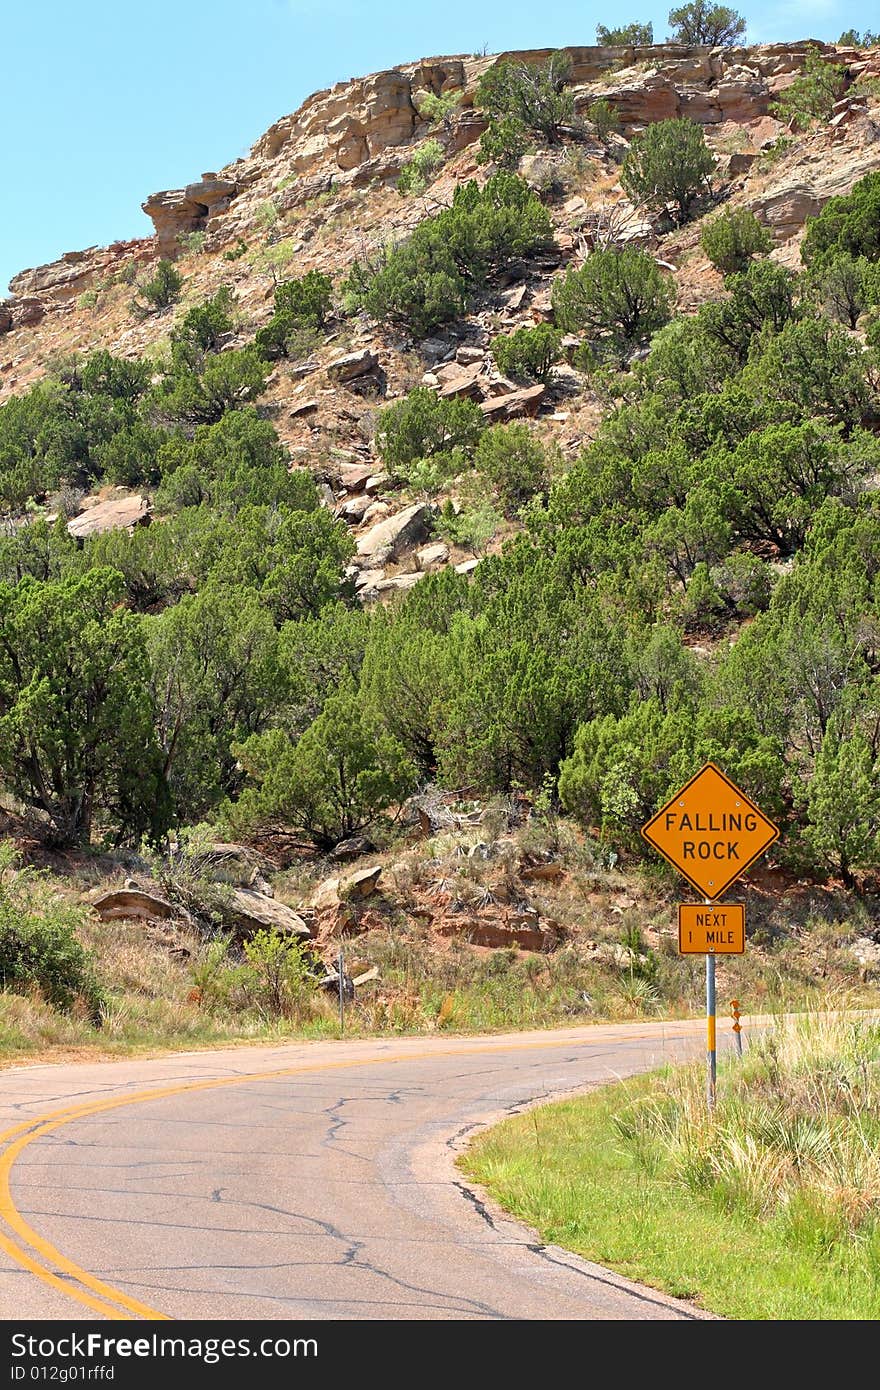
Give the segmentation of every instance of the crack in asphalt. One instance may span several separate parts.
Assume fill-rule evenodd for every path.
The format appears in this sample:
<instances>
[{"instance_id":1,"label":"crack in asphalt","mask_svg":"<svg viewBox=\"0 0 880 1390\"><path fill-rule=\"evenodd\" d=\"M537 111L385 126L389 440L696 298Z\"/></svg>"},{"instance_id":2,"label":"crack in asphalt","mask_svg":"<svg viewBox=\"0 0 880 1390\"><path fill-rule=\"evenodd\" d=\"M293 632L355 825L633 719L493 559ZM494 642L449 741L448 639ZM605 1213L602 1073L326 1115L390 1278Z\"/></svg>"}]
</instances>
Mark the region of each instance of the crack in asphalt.
<instances>
[{"instance_id":1,"label":"crack in asphalt","mask_svg":"<svg viewBox=\"0 0 880 1390\"><path fill-rule=\"evenodd\" d=\"M373 1274L410 1293L423 1295L432 1300L443 1300L443 1306L455 1311L472 1310L491 1318L507 1320L507 1315L480 1300L460 1296L446 1295L437 1289L428 1288L401 1278L364 1255L368 1242L348 1235L330 1221L260 1202L235 1200L232 1205L249 1206L317 1226L322 1233L332 1240L344 1246L337 1260L313 1261L291 1261L264 1265L249 1263L239 1265L159 1266L174 1271L190 1268L229 1270L277 1269L313 1267L352 1267ZM104 1277L110 1274L123 1275L123 1270L105 1268L101 1272ZM250 1230L248 1234L254 1235L265 1234ZM126 1284L132 1284L124 1275ZM211 1233L219 1233L215 1227Z\"/></svg>"},{"instance_id":2,"label":"crack in asphalt","mask_svg":"<svg viewBox=\"0 0 880 1390\"><path fill-rule=\"evenodd\" d=\"M324 1108L322 1112L331 1122L320 1141L320 1148L332 1148L334 1152L343 1154L363 1162L370 1162L363 1154L358 1154L336 1142L337 1135L352 1122L341 1114L342 1109L357 1097L341 1097L332 1104Z\"/></svg>"},{"instance_id":3,"label":"crack in asphalt","mask_svg":"<svg viewBox=\"0 0 880 1390\"><path fill-rule=\"evenodd\" d=\"M495 1221L482 1199L462 1182L454 1180L453 1185L472 1206L494 1233L498 1229Z\"/></svg>"},{"instance_id":4,"label":"crack in asphalt","mask_svg":"<svg viewBox=\"0 0 880 1390\"><path fill-rule=\"evenodd\" d=\"M352 1297L345 1300L299 1295L266 1294L248 1290L242 1297L259 1301L276 1303L287 1308L302 1306L310 1308L338 1309L346 1312L353 1307L387 1309L390 1305L385 1301L378 1298ZM435 1303L413 1300L395 1301L394 1309L413 1307L422 1310L435 1310L441 1313L469 1311L458 1307L444 1295L436 1295L444 1301ZM145 1293L211 1294L214 1290L197 1290L180 1286L158 1285L132 1281L129 1285L130 1290ZM483 1316L487 1319L506 1321L520 1320L488 1307Z\"/></svg>"}]
</instances>

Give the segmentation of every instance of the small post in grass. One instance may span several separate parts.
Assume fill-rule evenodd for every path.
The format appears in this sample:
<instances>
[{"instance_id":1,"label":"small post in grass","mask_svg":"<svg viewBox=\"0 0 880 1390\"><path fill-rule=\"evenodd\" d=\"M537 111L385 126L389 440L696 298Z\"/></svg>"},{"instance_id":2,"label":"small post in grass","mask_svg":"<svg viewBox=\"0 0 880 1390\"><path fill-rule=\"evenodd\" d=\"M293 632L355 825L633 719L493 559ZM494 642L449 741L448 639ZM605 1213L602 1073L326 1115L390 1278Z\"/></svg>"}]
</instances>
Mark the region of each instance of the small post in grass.
<instances>
[{"instance_id":1,"label":"small post in grass","mask_svg":"<svg viewBox=\"0 0 880 1390\"><path fill-rule=\"evenodd\" d=\"M340 945L337 964L338 972L338 990L339 1012L340 1036L344 1036L344 953L342 945Z\"/></svg>"},{"instance_id":2,"label":"small post in grass","mask_svg":"<svg viewBox=\"0 0 880 1390\"><path fill-rule=\"evenodd\" d=\"M742 1030L740 1022L740 1011L739 1002L736 998L731 1001L731 1012L733 1019L733 1030L735 1037L735 1044L738 1057L742 1059L743 1051L741 1034Z\"/></svg>"}]
</instances>

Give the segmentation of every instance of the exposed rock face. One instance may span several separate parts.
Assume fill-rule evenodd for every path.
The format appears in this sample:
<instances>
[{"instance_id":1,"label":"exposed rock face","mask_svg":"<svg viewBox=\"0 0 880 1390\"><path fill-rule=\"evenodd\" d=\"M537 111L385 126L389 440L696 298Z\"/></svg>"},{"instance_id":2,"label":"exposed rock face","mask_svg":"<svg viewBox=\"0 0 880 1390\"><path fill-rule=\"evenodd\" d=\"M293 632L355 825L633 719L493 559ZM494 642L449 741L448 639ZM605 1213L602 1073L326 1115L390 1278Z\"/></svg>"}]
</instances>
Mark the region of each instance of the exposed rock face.
<instances>
[{"instance_id":1,"label":"exposed rock face","mask_svg":"<svg viewBox=\"0 0 880 1390\"><path fill-rule=\"evenodd\" d=\"M150 515L149 500L139 495L101 503L89 508L71 520L67 528L70 535L79 540L111 530L124 528L132 531L137 526L149 523Z\"/></svg>"},{"instance_id":2,"label":"exposed rock face","mask_svg":"<svg viewBox=\"0 0 880 1390\"><path fill-rule=\"evenodd\" d=\"M133 254L147 260L153 252L148 240L115 242L108 247L92 247L82 251L67 252L56 261L35 268L22 271L11 280L9 286L13 300L25 300L34 295L51 304L65 304L93 284L96 279L112 271L121 260L129 258Z\"/></svg>"},{"instance_id":3,"label":"exposed rock face","mask_svg":"<svg viewBox=\"0 0 880 1390\"><path fill-rule=\"evenodd\" d=\"M396 178L416 138L427 129L418 107L426 94L459 93L460 101L441 136L450 155L479 139L486 121L473 107L474 88L481 74L504 57L533 62L547 57L551 50L529 50L476 58L457 56L427 59L333 86L309 97L297 111L278 120L256 143L248 156L180 188L151 194L142 205L155 226L156 238L66 254L56 262L20 273L11 284L13 298L0 308L0 334L38 323L45 313L68 307L79 294L103 282L119 261L177 256L181 233L204 230L206 250L217 251L251 229L256 209L268 200L281 213L326 192L358 188ZM769 103L803 67L808 46L846 65L849 78L880 72L877 56L809 41L728 50L660 43L649 48L571 47L573 94L579 112L601 95L615 107L629 131L655 120L680 114L714 126L725 121L741 124L766 120ZM866 113L848 102L835 115L832 128L846 139ZM769 206L766 219L783 234L798 214L783 207L775 224Z\"/></svg>"},{"instance_id":4,"label":"exposed rock face","mask_svg":"<svg viewBox=\"0 0 880 1390\"><path fill-rule=\"evenodd\" d=\"M783 241L796 234L804 225L808 217L813 217L821 210L822 202L813 189L798 181L793 181L774 190L753 204L753 210L758 218L768 226L778 240Z\"/></svg>"},{"instance_id":5,"label":"exposed rock face","mask_svg":"<svg viewBox=\"0 0 880 1390\"><path fill-rule=\"evenodd\" d=\"M826 146L805 142L803 154L767 190L749 203L756 216L769 227L778 241L786 241L800 231L807 217L815 216L830 198L847 193L860 178L880 168L880 127L868 112L856 107L853 115L833 138L844 142L845 155L829 161Z\"/></svg>"},{"instance_id":6,"label":"exposed rock face","mask_svg":"<svg viewBox=\"0 0 880 1390\"><path fill-rule=\"evenodd\" d=\"M506 919L498 920L478 916L452 915L433 926L438 934L445 937L460 937L476 945L492 947L508 947L515 946L527 951L544 953L551 952L559 946L560 937L554 923L542 922L536 912L515 914L511 912Z\"/></svg>"},{"instance_id":7,"label":"exposed rock face","mask_svg":"<svg viewBox=\"0 0 880 1390\"><path fill-rule=\"evenodd\" d=\"M279 209L288 209L333 187L356 187L397 175L413 139L426 127L418 106L426 93L461 93L461 100L444 137L451 154L478 140L486 126L483 116L473 110L473 89L482 72L505 58L540 62L552 50L527 50L471 59L460 56L424 60L333 86L309 97L297 111L278 120L254 145L249 156L185 188L154 194L142 205L155 224L161 255L175 255L179 233L205 227L212 250L230 240L239 224L223 215L253 183L266 179L273 171L296 176L294 184L272 198ZM576 110L583 111L599 94L615 106L625 126L637 126L682 114L704 123L753 120L765 115L777 84L802 69L809 43L762 45L733 51L667 43L645 48L569 47ZM819 43L813 46L834 58L835 48Z\"/></svg>"},{"instance_id":8,"label":"exposed rock face","mask_svg":"<svg viewBox=\"0 0 880 1390\"><path fill-rule=\"evenodd\" d=\"M714 124L729 120L742 123L767 115L770 102L794 77L804 61L804 46L793 45L782 53L774 53L772 45L746 50L690 50L674 61L662 62L645 72L622 73L619 85L605 85L600 93L617 111L622 124L627 127L640 126L662 119L685 117L702 124ZM583 111L596 96L592 90L576 95L576 107ZM650 50L652 59L658 51Z\"/></svg>"},{"instance_id":9,"label":"exposed rock face","mask_svg":"<svg viewBox=\"0 0 880 1390\"><path fill-rule=\"evenodd\" d=\"M153 243L148 239L116 242L107 247L93 247L83 251L67 252L56 261L20 272L9 283L11 297L0 305L0 335L16 328L31 326L41 321L47 312L68 307L84 291L92 289L114 273L123 261L151 261L155 253Z\"/></svg>"}]
</instances>

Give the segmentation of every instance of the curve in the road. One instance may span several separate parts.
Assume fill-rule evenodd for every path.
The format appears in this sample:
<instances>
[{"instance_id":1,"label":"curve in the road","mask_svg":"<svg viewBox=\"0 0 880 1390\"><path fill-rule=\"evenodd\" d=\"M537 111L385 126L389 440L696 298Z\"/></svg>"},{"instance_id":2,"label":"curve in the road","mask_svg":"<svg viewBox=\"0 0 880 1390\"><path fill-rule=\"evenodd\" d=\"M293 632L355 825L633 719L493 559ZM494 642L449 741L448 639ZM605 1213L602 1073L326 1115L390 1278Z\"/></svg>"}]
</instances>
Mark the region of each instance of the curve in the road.
<instances>
[{"instance_id":1,"label":"curve in the road","mask_svg":"<svg viewBox=\"0 0 880 1390\"><path fill-rule=\"evenodd\" d=\"M369 1296L351 1298L336 1305L330 1297L310 1298L307 1292L290 1298L301 1314L313 1303L332 1308L325 1316L361 1316L360 1305L383 1306L382 1316L561 1316L553 1311L518 1313L519 1306L541 1309L541 1297L551 1297L554 1280L572 1303L572 1275L587 1276L598 1289L603 1283L616 1294L598 1295L598 1307L605 1295L613 1312L571 1313L567 1316L689 1316L686 1306L634 1286L565 1252L548 1251L523 1238L522 1228L505 1221L505 1232L462 1183L455 1183L451 1171L438 1172L436 1149L439 1142L450 1148L454 1140L491 1116L488 1101L524 1073L516 1098L517 1109L539 1097L551 1098L577 1086L632 1073L658 1063L670 1047L680 1056L699 1047L700 1026L684 1025L578 1029L551 1036L520 1035L515 1039L484 1039L456 1045L442 1039L389 1052L387 1042L367 1046L367 1056L313 1056L294 1065L195 1079L176 1079L167 1084L90 1099L33 1115L0 1133L0 1213L6 1229L0 1232L0 1249L19 1271L28 1271L48 1289L80 1304L92 1317L162 1319L174 1316L106 1281L66 1256L24 1217L12 1192L16 1166L32 1144L38 1156L30 1160L41 1176L39 1186L55 1193L103 1191L99 1183L95 1189L74 1179L117 1166L132 1168L145 1166L132 1161L120 1166L113 1157L120 1143L115 1133L110 1138L66 1139L69 1174L42 1155L41 1142L54 1135L62 1144L64 1128L127 1108L155 1106L179 1098L231 1088L266 1087L295 1077L338 1072L347 1073L397 1066L406 1069L401 1087L386 1087L380 1099L406 1111L406 1091L410 1093L410 1108L418 1109L417 1125L397 1131L386 1121L377 1127L368 1112L379 1082L368 1082L357 1096L344 1094L353 1087L342 1086L336 1099L316 1113L297 1109L291 1098L296 1089L285 1093L285 1119L321 1116L330 1121L314 1143L317 1153L282 1152L282 1172L297 1161L307 1170L306 1156L319 1161L308 1173L307 1181L321 1184L323 1173L331 1186L335 1182L351 1187L352 1160L370 1165L370 1184L394 1188L395 1212L408 1232L406 1239L413 1248L381 1265L371 1260L367 1247L371 1241L386 1239L386 1231L373 1232L367 1216L361 1233L345 1234L321 1213L322 1203L314 1200L311 1215L235 1197L235 1205L258 1206L308 1224L330 1244L332 1256L291 1261L290 1267L360 1270ZM450 1241L448 1229L462 1224L466 1196L471 1199L470 1206L491 1229L495 1245L492 1260L510 1263L512 1286L525 1280L530 1294L523 1305L522 1292L508 1296L501 1272L499 1296L494 1303L461 1294L450 1299L448 1290L437 1292L429 1274L436 1271L436 1259L479 1261L481 1253L472 1235ZM447 1129L438 1139L430 1097L416 1106L411 1097L425 1090L424 1076L428 1074L451 1118L457 1108L468 1123ZM169 1145L162 1153L173 1153L175 1135L201 1134L219 1123L216 1113L192 1116L192 1105L182 1121L172 1116ZM129 1191L120 1229L135 1221L130 1206L157 1196L148 1177ZM285 1303L269 1277L266 1292L249 1285L245 1297L252 1317L263 1298L274 1308ZM130 1120L129 1129L140 1123L142 1133L124 1137L128 1153L150 1150L153 1119ZM356 1121L346 1118L346 1107L353 1107L361 1129L356 1130L359 1152L338 1145L339 1131ZM458 1078L446 1064L454 1058L493 1058L495 1063L486 1073L468 1066ZM547 1079L536 1068L536 1060L562 1048L573 1054L557 1065L557 1074ZM206 1149L200 1152L200 1182L208 1188L213 1158L222 1165L223 1156L205 1139ZM83 1214L53 1213L77 1224L77 1234L93 1232L100 1215L92 1209ZM265 1097L256 1092L250 1102L245 1101L245 1124L260 1128L259 1107L268 1108ZM94 1146L93 1168L69 1165L79 1143ZM177 1316L189 1316L202 1311L192 1289L166 1289L166 1293L189 1294ZM230 1234L203 1221L196 1229L206 1242ZM263 1234L293 1237L295 1232L268 1232L239 1230L243 1248ZM385 1301L375 1297L376 1278L390 1282L394 1291ZM523 1270L526 1252L541 1253L544 1265ZM430 1218L434 1224L426 1227L422 1193L432 1188ZM243 1264L230 1263L229 1269L260 1269L242 1256ZM106 1245L87 1261L106 1263ZM104 1064L110 1071L125 1072L125 1064ZM223 1187L212 1188L211 1201L219 1202ZM640 1301L662 1311L636 1310ZM650 1048L653 1041L662 1042L660 1057ZM565 1273L550 1275L545 1267L555 1265ZM342 1177L336 1176L334 1165L344 1164ZM240 1054L228 1053L215 1055L241 1060ZM253 1176L252 1185L260 1190L260 1175ZM263 1179L271 1183L274 1171L271 1167ZM215 1316L237 1316L234 1311L225 1310ZM293 1316L291 1312L273 1311L273 1316ZM25 1103L19 1098L16 1105L19 1114ZM161 1160L143 1160L154 1168ZM200 1189L197 1200L209 1200ZM57 1158L59 1150L51 1148L51 1157ZM418 1250L434 1241L433 1249ZM192 1255L193 1267L198 1267L198 1258ZM630 1299L634 1312L625 1311ZM211 1053L202 1058L210 1066ZM457 1207L448 1207L450 1197Z\"/></svg>"}]
</instances>

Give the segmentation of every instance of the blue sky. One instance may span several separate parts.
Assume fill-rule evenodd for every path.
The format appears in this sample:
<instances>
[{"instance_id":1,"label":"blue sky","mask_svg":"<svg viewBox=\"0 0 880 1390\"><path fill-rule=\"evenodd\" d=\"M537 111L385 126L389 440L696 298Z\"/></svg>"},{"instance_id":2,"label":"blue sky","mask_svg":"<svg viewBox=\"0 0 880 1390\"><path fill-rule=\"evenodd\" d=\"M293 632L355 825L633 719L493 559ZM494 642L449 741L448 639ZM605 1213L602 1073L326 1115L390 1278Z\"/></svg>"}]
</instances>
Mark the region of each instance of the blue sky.
<instances>
[{"instance_id":1,"label":"blue sky","mask_svg":"<svg viewBox=\"0 0 880 1390\"><path fill-rule=\"evenodd\" d=\"M343 0L151 0L139 5L112 0L35 0L6 8L0 28L3 69L0 102L4 139L2 219L0 226L0 293L18 270L54 259L62 252L149 233L152 228L139 206L149 192L181 185L242 155L270 123L296 108L308 93L339 80L428 55L595 42L595 24L652 19L656 38L665 36L667 7L636 0L621 7L562 0L447 0L435 6L408 0L382 4ZM743 6L752 42L809 37L834 40L844 27L865 27L865 5L854 0L752 0Z\"/></svg>"}]
</instances>

